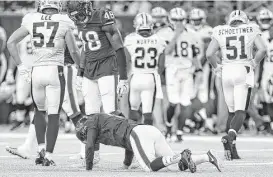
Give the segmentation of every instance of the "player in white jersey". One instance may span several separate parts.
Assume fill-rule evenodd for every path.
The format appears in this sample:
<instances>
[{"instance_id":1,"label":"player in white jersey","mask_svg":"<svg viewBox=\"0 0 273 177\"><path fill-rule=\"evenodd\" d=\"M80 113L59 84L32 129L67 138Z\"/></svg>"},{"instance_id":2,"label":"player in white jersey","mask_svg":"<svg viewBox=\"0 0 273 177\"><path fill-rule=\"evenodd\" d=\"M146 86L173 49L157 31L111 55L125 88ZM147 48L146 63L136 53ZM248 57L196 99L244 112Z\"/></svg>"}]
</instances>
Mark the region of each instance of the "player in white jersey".
<instances>
[{"instance_id":1,"label":"player in white jersey","mask_svg":"<svg viewBox=\"0 0 273 177\"><path fill-rule=\"evenodd\" d=\"M41 164L44 166L56 165L51 156L53 152L58 134L59 126L59 114L64 96L65 82L63 70L64 60L64 53L65 43L68 46L70 53L77 64L79 64L80 58L80 53L75 40L72 30L74 27L73 25L66 15L58 14L61 8L60 1L40 0L40 12L32 13L25 15L22 21L21 27L12 34L8 41L8 48L18 68L19 72L27 67L23 66L17 48L16 44L29 34L31 35L31 40L33 48L34 61L31 75L32 93L33 100L35 104L35 108L34 122L35 126L39 152L38 156L35 160L36 164ZM48 123L46 127L45 117L46 111L48 115ZM46 146L45 143L45 133L46 135Z\"/></svg>"},{"instance_id":2,"label":"player in white jersey","mask_svg":"<svg viewBox=\"0 0 273 177\"><path fill-rule=\"evenodd\" d=\"M225 25L218 26L213 29L212 40L207 50L206 55L207 58L213 67L217 75L221 75L225 100L228 106L229 114L227 125L229 127L228 134L222 137L222 141L225 151L225 156L227 160L238 159L240 158L237 153L236 146L236 136L242 125L245 118L249 103L252 89L254 85L254 70L255 68L265 56L267 49L260 35L259 27L255 24L249 23L247 15L243 11L237 10L231 13L227 24ZM215 55L218 50L221 50L222 56L222 65L217 64L217 60ZM257 52L253 60L253 46L256 45Z\"/></svg>"},{"instance_id":3,"label":"player in white jersey","mask_svg":"<svg viewBox=\"0 0 273 177\"><path fill-rule=\"evenodd\" d=\"M272 100L272 96L270 92L271 83L269 82L272 74L272 54L273 56L272 49L273 51L272 44L272 36L273 14L270 10L266 9L262 9L259 13L257 17L257 20L259 25L262 32L262 37L264 41L267 45L268 47L267 58L264 60L262 60L259 68L259 72L256 74L258 75L257 84L258 85L260 90L259 95L261 102L262 108L261 112L262 116L269 116L271 119L271 126L269 126L268 131L273 134L273 129Z\"/></svg>"},{"instance_id":4,"label":"player in white jersey","mask_svg":"<svg viewBox=\"0 0 273 177\"><path fill-rule=\"evenodd\" d=\"M201 102L200 107L199 104L198 104L192 107L194 107L202 118L205 120L205 127L210 130L214 132L213 124L213 120L211 119L211 115L208 117L206 108L208 108L208 103L210 96L211 95L213 91L214 81L211 70L210 66L205 57L205 52L211 39L212 29L206 22L206 18L207 18L206 14L204 10L197 8L195 8L190 11L189 15L190 23L188 27L196 32L200 38L200 40L197 53L197 58L200 59L203 67L203 78L201 83L195 83L196 89L195 87L196 92L197 93L193 95L196 96L197 100Z\"/></svg>"},{"instance_id":5,"label":"player in white jersey","mask_svg":"<svg viewBox=\"0 0 273 177\"><path fill-rule=\"evenodd\" d=\"M154 105L157 92L161 90L160 80L158 70L158 66L160 63L164 63L164 56L163 51L165 48L165 41L160 38L157 34L153 34L153 24L151 15L144 13L140 13L136 15L134 21L134 25L137 31L128 35L125 39L125 46L130 54L131 60L131 75L129 97L130 113L129 117L133 118L140 123L140 119L138 115L137 117L141 102L142 104L142 111L144 118L144 123L149 125L153 125L152 113ZM160 68L165 68L161 64Z\"/></svg>"},{"instance_id":6,"label":"player in white jersey","mask_svg":"<svg viewBox=\"0 0 273 177\"><path fill-rule=\"evenodd\" d=\"M170 42L172 33L173 33L173 29L169 23L168 18L168 14L166 10L164 8L160 7L156 7L152 9L151 13L153 20L153 29L155 34L156 34L162 38L166 43ZM165 69L162 74L160 76L161 82L161 86L163 95L158 95L158 96L155 101L154 109L153 113L154 119L154 126L156 126L159 130L165 134L166 130L164 116L165 118L165 111L168 104L166 89L165 74Z\"/></svg>"},{"instance_id":7,"label":"player in white jersey","mask_svg":"<svg viewBox=\"0 0 273 177\"><path fill-rule=\"evenodd\" d=\"M168 98L170 103L167 112L167 116L168 126L167 124L168 133L171 133L171 120L174 115L175 110L176 106L180 106L180 114L178 120L178 129L176 133L178 141L182 141L182 131L185 124L186 119L191 117L191 98L193 87L193 74L195 69L198 74L196 78L200 78L200 73L202 70L200 61L196 57L196 48L199 40L196 32L186 27L186 22L187 14L183 9L179 8L175 8L170 11L170 20L173 25L174 23L175 33L170 43L166 49L166 85Z\"/></svg>"},{"instance_id":8,"label":"player in white jersey","mask_svg":"<svg viewBox=\"0 0 273 177\"><path fill-rule=\"evenodd\" d=\"M17 72L16 77L16 108L17 106L16 115L16 120L13 124L11 128L11 130L13 130L17 128L21 125L23 124L27 110L27 108L30 109L30 107L29 107L32 103L31 95L30 94L31 90L30 81L31 77L30 74L32 66L34 59L32 53L32 51L31 36L29 35L23 39L18 45L18 49L21 59L22 57L22 62L26 68L22 71L21 72ZM9 64L9 67L7 72L6 79L7 83L12 84L15 82L14 75L14 71L16 67L16 66L12 60Z\"/></svg>"}]
</instances>

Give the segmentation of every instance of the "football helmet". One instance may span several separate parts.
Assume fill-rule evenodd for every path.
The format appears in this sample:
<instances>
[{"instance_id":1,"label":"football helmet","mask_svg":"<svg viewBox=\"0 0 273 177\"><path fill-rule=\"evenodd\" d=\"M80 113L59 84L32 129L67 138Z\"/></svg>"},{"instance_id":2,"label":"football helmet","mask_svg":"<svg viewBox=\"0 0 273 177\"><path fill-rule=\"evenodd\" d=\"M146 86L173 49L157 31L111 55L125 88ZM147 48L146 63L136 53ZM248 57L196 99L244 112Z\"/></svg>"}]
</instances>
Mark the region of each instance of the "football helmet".
<instances>
[{"instance_id":1,"label":"football helmet","mask_svg":"<svg viewBox=\"0 0 273 177\"><path fill-rule=\"evenodd\" d=\"M258 15L257 17L257 21L259 25L262 30L268 30L273 23L273 14L270 10L266 9L261 9L263 10L260 10Z\"/></svg>"},{"instance_id":2,"label":"football helmet","mask_svg":"<svg viewBox=\"0 0 273 177\"><path fill-rule=\"evenodd\" d=\"M151 15L147 13L139 13L139 15L138 13L134 19L134 26L136 30L137 33L141 33L141 32L145 31L149 33L151 33L153 29L153 20Z\"/></svg>"},{"instance_id":3,"label":"football helmet","mask_svg":"<svg viewBox=\"0 0 273 177\"><path fill-rule=\"evenodd\" d=\"M178 23L183 23L183 25L186 25L187 21L187 13L182 8L176 7L178 8L174 8L170 10L169 15L169 19L170 23L174 26L175 29L177 24Z\"/></svg>"},{"instance_id":4,"label":"football helmet","mask_svg":"<svg viewBox=\"0 0 273 177\"><path fill-rule=\"evenodd\" d=\"M206 19L207 17L205 11L201 9L197 8L193 9L192 9L189 14L190 23L195 27L200 27L201 25L206 23Z\"/></svg>"},{"instance_id":5,"label":"football helmet","mask_svg":"<svg viewBox=\"0 0 273 177\"><path fill-rule=\"evenodd\" d=\"M85 124L87 120L87 116L86 118L85 116L81 118L76 124L75 129L76 133L76 137L85 144L86 144L87 138L87 126Z\"/></svg>"},{"instance_id":6,"label":"football helmet","mask_svg":"<svg viewBox=\"0 0 273 177\"><path fill-rule=\"evenodd\" d=\"M249 21L247 16L246 13L240 10L235 10L231 12L228 19L228 24L230 25L237 21L239 21L243 23L248 23Z\"/></svg>"},{"instance_id":7,"label":"football helmet","mask_svg":"<svg viewBox=\"0 0 273 177\"><path fill-rule=\"evenodd\" d=\"M79 0L75 1L71 0L66 3L66 7L68 15L74 22L80 23L84 23L88 20L88 16L90 16L92 12L92 1L88 0Z\"/></svg>"},{"instance_id":8,"label":"football helmet","mask_svg":"<svg viewBox=\"0 0 273 177\"><path fill-rule=\"evenodd\" d=\"M156 27L160 27L166 25L168 22L168 16L167 12L164 8L160 7L156 7L152 9L151 14L153 21L153 22Z\"/></svg>"},{"instance_id":9,"label":"football helmet","mask_svg":"<svg viewBox=\"0 0 273 177\"><path fill-rule=\"evenodd\" d=\"M61 5L61 1L59 0L38 0L37 5L36 3L37 9L38 10L36 11L41 12L46 9L55 9L59 11L57 12L60 12L62 7Z\"/></svg>"}]
</instances>

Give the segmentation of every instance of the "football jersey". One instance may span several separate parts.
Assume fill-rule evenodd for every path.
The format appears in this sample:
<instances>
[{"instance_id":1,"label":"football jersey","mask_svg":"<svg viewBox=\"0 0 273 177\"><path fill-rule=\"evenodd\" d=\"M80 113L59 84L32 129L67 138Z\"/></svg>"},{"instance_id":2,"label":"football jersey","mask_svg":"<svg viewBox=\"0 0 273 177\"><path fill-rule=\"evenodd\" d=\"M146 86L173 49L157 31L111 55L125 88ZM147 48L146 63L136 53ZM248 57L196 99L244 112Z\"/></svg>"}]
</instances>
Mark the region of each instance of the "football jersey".
<instances>
[{"instance_id":1,"label":"football jersey","mask_svg":"<svg viewBox=\"0 0 273 177\"><path fill-rule=\"evenodd\" d=\"M79 32L79 37L83 42L86 59L87 60L97 60L111 56L116 54L116 53L110 42L107 37L105 32L103 30L102 32L102 27L106 25L110 25L115 23L115 18L113 12L107 9L94 9L94 11L92 11L92 14L88 20L84 25L80 24L76 24L78 28Z\"/></svg>"},{"instance_id":2,"label":"football jersey","mask_svg":"<svg viewBox=\"0 0 273 177\"><path fill-rule=\"evenodd\" d=\"M212 37L216 39L221 49L222 57L222 64L235 63L242 64L246 64L250 61L249 60L253 59L253 49L254 43L256 36L261 34L258 25L252 23L250 24L243 24L239 26L235 27L230 26L228 25L224 25L218 26L213 29L213 32Z\"/></svg>"},{"instance_id":3,"label":"football jersey","mask_svg":"<svg viewBox=\"0 0 273 177\"><path fill-rule=\"evenodd\" d=\"M35 60L32 66L53 65L58 65L63 66L64 62L64 58L65 38L66 32L71 29L75 28L72 20L67 17L69 16L62 14L58 14L50 15L39 13L30 13L25 15L22 21L21 25L25 27L29 32L31 36L31 40L33 49L33 53Z\"/></svg>"},{"instance_id":4,"label":"football jersey","mask_svg":"<svg viewBox=\"0 0 273 177\"><path fill-rule=\"evenodd\" d=\"M196 45L197 47L201 39L197 36L199 35L194 31L188 28L186 28L180 35L176 40L176 44L174 49L171 55L167 57L166 58L166 67L171 66L169 67L182 68L191 68L193 65L193 58L195 57L196 53Z\"/></svg>"},{"instance_id":5,"label":"football jersey","mask_svg":"<svg viewBox=\"0 0 273 177\"><path fill-rule=\"evenodd\" d=\"M2 53L6 47L7 38L6 31L4 30L5 29L0 26L0 38L3 42L2 47L0 49L0 53L1 55L1 51Z\"/></svg>"},{"instance_id":6,"label":"football jersey","mask_svg":"<svg viewBox=\"0 0 273 177\"><path fill-rule=\"evenodd\" d=\"M160 54L162 54L166 46L166 44L164 40L160 38L157 34L154 34L148 37L144 37L136 33L133 33L126 36L125 40L124 45L128 50L131 56L132 70L132 74L135 73L156 73L158 68L158 62Z\"/></svg>"},{"instance_id":7,"label":"football jersey","mask_svg":"<svg viewBox=\"0 0 273 177\"><path fill-rule=\"evenodd\" d=\"M29 67L27 68L31 68L35 59L33 53L33 49L31 41L31 36L29 35L27 36L19 43L17 45L19 52L21 60L24 66Z\"/></svg>"}]
</instances>

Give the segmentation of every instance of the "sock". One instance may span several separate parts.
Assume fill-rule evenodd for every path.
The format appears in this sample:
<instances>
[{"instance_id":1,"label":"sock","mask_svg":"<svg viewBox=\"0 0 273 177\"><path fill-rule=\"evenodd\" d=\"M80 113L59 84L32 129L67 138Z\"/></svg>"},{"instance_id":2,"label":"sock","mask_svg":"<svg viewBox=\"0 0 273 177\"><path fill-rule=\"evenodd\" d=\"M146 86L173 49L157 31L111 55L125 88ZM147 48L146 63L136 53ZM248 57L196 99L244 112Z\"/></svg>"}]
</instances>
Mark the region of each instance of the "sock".
<instances>
[{"instance_id":1,"label":"sock","mask_svg":"<svg viewBox=\"0 0 273 177\"><path fill-rule=\"evenodd\" d=\"M227 121L226 126L226 130L225 130L227 134L229 129L230 129L230 125L233 118L234 118L235 114L234 112L229 112L228 120Z\"/></svg>"},{"instance_id":2,"label":"sock","mask_svg":"<svg viewBox=\"0 0 273 177\"><path fill-rule=\"evenodd\" d=\"M129 119L136 121L137 123L141 123L141 117L142 117L140 113L136 110L130 110L129 113Z\"/></svg>"},{"instance_id":3,"label":"sock","mask_svg":"<svg viewBox=\"0 0 273 177\"><path fill-rule=\"evenodd\" d=\"M35 110L34 120L36 135L38 144L45 144L45 136L46 128L45 113L46 115L45 111L41 111Z\"/></svg>"},{"instance_id":4,"label":"sock","mask_svg":"<svg viewBox=\"0 0 273 177\"><path fill-rule=\"evenodd\" d=\"M231 122L230 127L230 129L234 129L237 133L239 131L243 124L245 119L246 115L245 111L239 110L235 112L235 115Z\"/></svg>"},{"instance_id":5,"label":"sock","mask_svg":"<svg viewBox=\"0 0 273 177\"><path fill-rule=\"evenodd\" d=\"M46 148L44 147L46 147L44 143L43 144L39 144L38 146L38 150L39 152L44 149Z\"/></svg>"},{"instance_id":6,"label":"sock","mask_svg":"<svg viewBox=\"0 0 273 177\"><path fill-rule=\"evenodd\" d=\"M16 119L17 121L22 122L23 122L25 118L26 110L25 111L26 107L24 104L17 104Z\"/></svg>"},{"instance_id":7,"label":"sock","mask_svg":"<svg viewBox=\"0 0 273 177\"><path fill-rule=\"evenodd\" d=\"M179 162L181 158L181 155L179 154L177 154L173 156L165 156L157 158L150 163L150 166L153 171L157 171L161 169L170 165L175 164Z\"/></svg>"},{"instance_id":8,"label":"sock","mask_svg":"<svg viewBox=\"0 0 273 177\"><path fill-rule=\"evenodd\" d=\"M52 153L48 152L45 153L45 158L47 158L50 162L52 159Z\"/></svg>"},{"instance_id":9,"label":"sock","mask_svg":"<svg viewBox=\"0 0 273 177\"><path fill-rule=\"evenodd\" d=\"M198 113L199 113L201 117L205 120L207 119L207 115L206 110L205 108L201 108Z\"/></svg>"},{"instance_id":10,"label":"sock","mask_svg":"<svg viewBox=\"0 0 273 177\"><path fill-rule=\"evenodd\" d=\"M192 111L191 106L182 106L181 104L181 111L178 118L178 129L182 131L183 131L183 129L185 125L186 120L191 117Z\"/></svg>"},{"instance_id":11,"label":"sock","mask_svg":"<svg viewBox=\"0 0 273 177\"><path fill-rule=\"evenodd\" d=\"M144 118L144 124L147 125L153 125L153 120L152 113L145 113L143 114Z\"/></svg>"},{"instance_id":12,"label":"sock","mask_svg":"<svg viewBox=\"0 0 273 177\"><path fill-rule=\"evenodd\" d=\"M51 114L49 115L48 116L48 122L46 138L47 141L46 146L46 151L52 153L53 153L53 152L57 138L59 129L59 114Z\"/></svg>"},{"instance_id":13,"label":"sock","mask_svg":"<svg viewBox=\"0 0 273 177\"><path fill-rule=\"evenodd\" d=\"M81 114L79 114L79 115L71 119L74 125L75 127L77 123L83 116L82 114Z\"/></svg>"},{"instance_id":14,"label":"sock","mask_svg":"<svg viewBox=\"0 0 273 177\"><path fill-rule=\"evenodd\" d=\"M209 158L207 154L204 154L200 155L193 155L191 156L193 161L196 165L198 165L202 163L209 162Z\"/></svg>"},{"instance_id":15,"label":"sock","mask_svg":"<svg viewBox=\"0 0 273 177\"><path fill-rule=\"evenodd\" d=\"M171 121L175 113L175 111L176 105L170 104L167 110L167 122L170 123L171 123Z\"/></svg>"},{"instance_id":16,"label":"sock","mask_svg":"<svg viewBox=\"0 0 273 177\"><path fill-rule=\"evenodd\" d=\"M236 142L236 138L237 134L236 130L232 129L229 129L228 134L232 139L233 142L235 140Z\"/></svg>"}]
</instances>

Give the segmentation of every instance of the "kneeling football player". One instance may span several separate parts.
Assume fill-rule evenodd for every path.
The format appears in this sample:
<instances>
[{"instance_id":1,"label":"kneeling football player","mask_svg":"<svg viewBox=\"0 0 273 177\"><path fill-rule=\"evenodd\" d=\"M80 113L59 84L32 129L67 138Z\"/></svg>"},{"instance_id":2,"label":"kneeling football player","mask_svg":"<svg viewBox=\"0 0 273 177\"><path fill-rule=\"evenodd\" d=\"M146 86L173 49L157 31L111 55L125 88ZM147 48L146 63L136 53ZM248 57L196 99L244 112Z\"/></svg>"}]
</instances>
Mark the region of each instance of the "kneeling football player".
<instances>
[{"instance_id":1,"label":"kneeling football player","mask_svg":"<svg viewBox=\"0 0 273 177\"><path fill-rule=\"evenodd\" d=\"M206 162L212 163L220 171L219 161L213 151L209 150L206 154L198 155L192 155L190 150L186 149L179 154L175 154L169 146L161 132L156 128L150 125L144 125L138 124L130 119L126 119L123 117L112 114L99 113L91 115L88 119L87 117L77 118L77 123L73 121L76 125L76 135L82 142L86 144L86 170L92 170L93 166L94 152L96 143L102 143L102 144L120 147L125 149L125 158L123 164L124 168L128 169L132 162L133 155L143 170L148 172L153 171L157 171L166 167L173 171L172 165L177 164L181 171L188 169L193 173L196 172L196 165ZM175 170L178 170L177 166Z\"/></svg>"}]
</instances>

